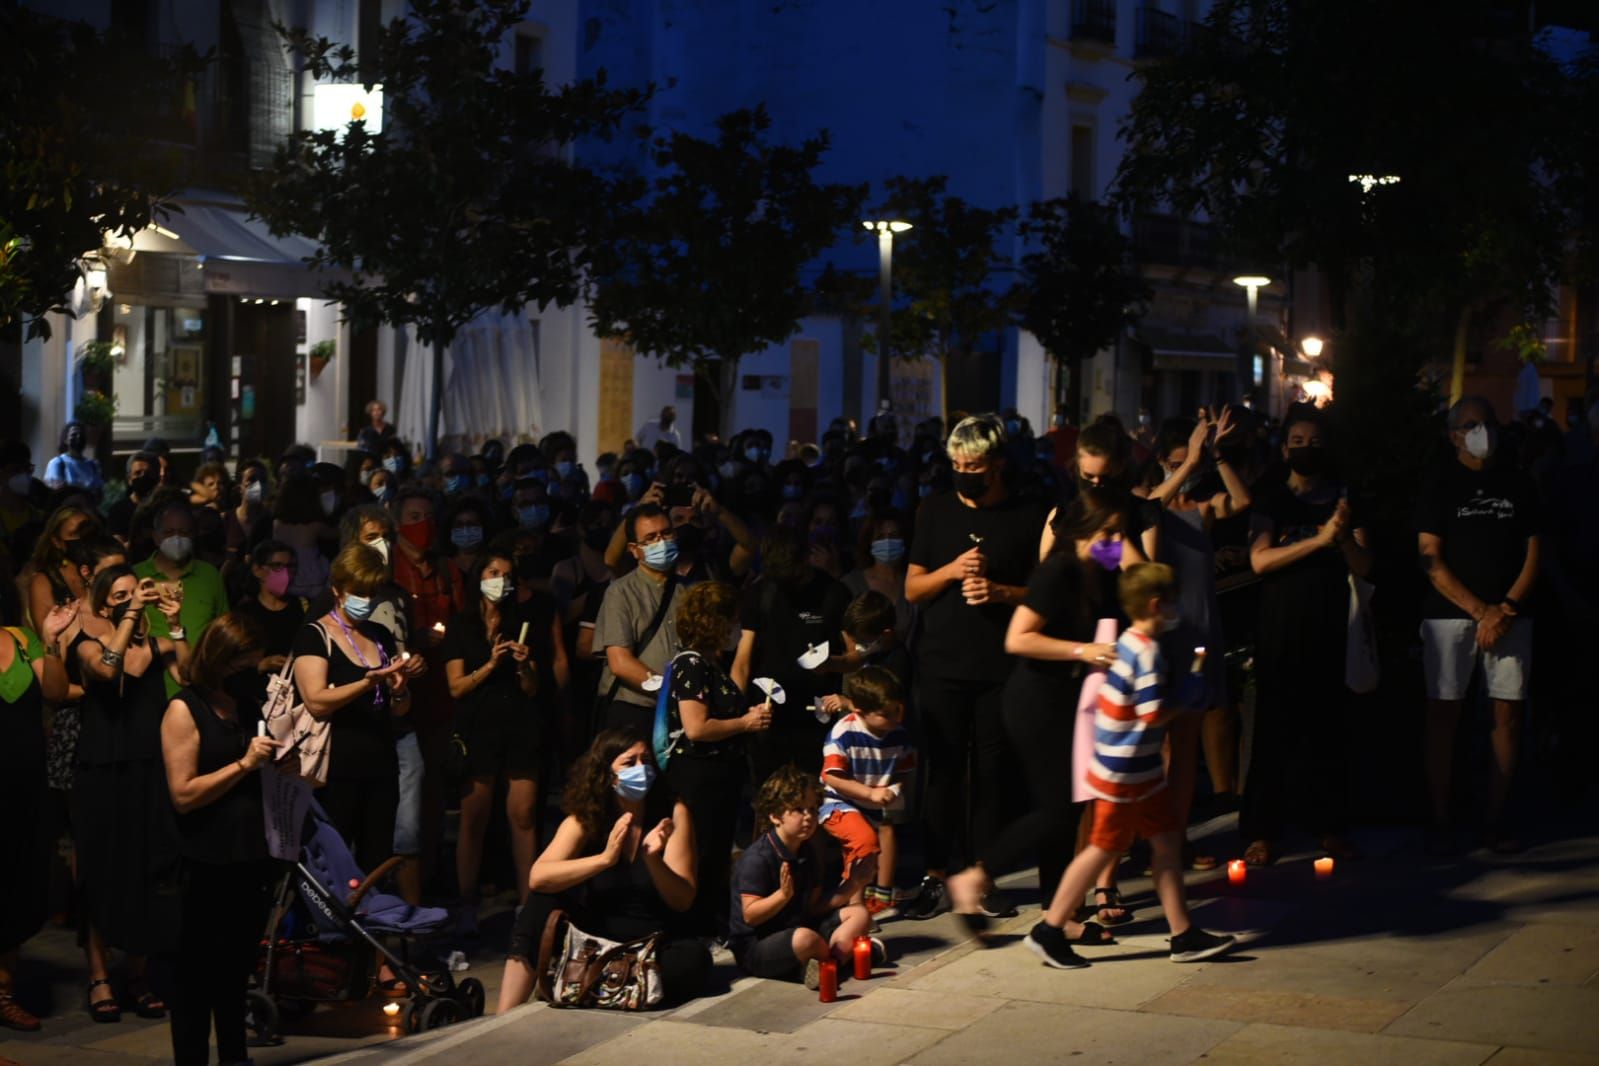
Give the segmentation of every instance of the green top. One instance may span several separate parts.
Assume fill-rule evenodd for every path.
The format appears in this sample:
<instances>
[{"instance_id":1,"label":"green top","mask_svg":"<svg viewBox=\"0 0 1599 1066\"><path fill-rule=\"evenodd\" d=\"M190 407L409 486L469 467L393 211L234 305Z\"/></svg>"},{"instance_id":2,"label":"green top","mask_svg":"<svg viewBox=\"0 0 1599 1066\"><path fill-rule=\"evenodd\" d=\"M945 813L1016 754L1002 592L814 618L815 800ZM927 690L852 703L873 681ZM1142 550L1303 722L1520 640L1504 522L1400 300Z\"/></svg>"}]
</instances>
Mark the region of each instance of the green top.
<instances>
[{"instance_id":1,"label":"green top","mask_svg":"<svg viewBox=\"0 0 1599 1066\"><path fill-rule=\"evenodd\" d=\"M180 620L191 648L197 643L202 633L212 620L230 610L227 596L219 571L209 563L191 558L178 578L183 588L183 600L180 610ZM154 604L146 608L151 635L159 637L170 637L170 628L166 618ZM172 580L158 568L153 557L134 565L134 571L139 578L151 578L160 583ZM168 673L165 680L168 698L175 696L181 687Z\"/></svg>"},{"instance_id":2,"label":"green top","mask_svg":"<svg viewBox=\"0 0 1599 1066\"><path fill-rule=\"evenodd\" d=\"M12 636L17 645L17 653L13 657L11 665L0 673L0 699L9 704L17 701L36 680L30 665L44 654L43 641L30 630L19 627L6 627L6 631Z\"/></svg>"}]
</instances>

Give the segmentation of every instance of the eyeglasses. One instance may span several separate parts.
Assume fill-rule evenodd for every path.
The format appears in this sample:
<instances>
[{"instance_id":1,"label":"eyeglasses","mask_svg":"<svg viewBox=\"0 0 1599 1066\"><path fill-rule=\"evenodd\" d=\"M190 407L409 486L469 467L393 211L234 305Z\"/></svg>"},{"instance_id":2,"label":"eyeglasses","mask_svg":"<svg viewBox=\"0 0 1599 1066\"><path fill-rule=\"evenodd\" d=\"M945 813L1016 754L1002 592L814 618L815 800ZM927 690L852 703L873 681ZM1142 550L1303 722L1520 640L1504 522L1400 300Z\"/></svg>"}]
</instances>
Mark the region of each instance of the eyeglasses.
<instances>
[{"instance_id":1,"label":"eyeglasses","mask_svg":"<svg viewBox=\"0 0 1599 1066\"><path fill-rule=\"evenodd\" d=\"M668 529L647 536L636 542L641 546L649 546L662 541L673 540L677 539L677 531L674 529Z\"/></svg>"}]
</instances>

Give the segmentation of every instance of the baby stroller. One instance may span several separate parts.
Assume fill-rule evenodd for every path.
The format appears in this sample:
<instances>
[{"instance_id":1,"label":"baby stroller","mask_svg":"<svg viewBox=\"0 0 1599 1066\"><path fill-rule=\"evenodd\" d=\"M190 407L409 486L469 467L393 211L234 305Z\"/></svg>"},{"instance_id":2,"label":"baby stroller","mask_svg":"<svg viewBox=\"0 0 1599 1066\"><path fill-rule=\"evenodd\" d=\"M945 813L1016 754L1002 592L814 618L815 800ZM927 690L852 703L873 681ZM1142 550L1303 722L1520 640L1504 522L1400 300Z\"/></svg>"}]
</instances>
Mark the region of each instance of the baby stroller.
<instances>
[{"instance_id":1,"label":"baby stroller","mask_svg":"<svg viewBox=\"0 0 1599 1066\"><path fill-rule=\"evenodd\" d=\"M285 873L278 886L253 987L247 994L247 1022L253 1046L282 1044L281 1020L306 1015L319 1003L345 1003L366 999L374 990L381 960L408 992L408 999L385 1007L385 1013L403 1012L400 1019L407 1033L436 1028L483 1014L486 992L476 977L456 982L448 967L435 961L425 969L411 958L417 938L439 931L450 922L445 909L416 907L373 887L403 860L392 856L369 874L362 873L345 843L320 806L311 801L300 859Z\"/></svg>"}]
</instances>

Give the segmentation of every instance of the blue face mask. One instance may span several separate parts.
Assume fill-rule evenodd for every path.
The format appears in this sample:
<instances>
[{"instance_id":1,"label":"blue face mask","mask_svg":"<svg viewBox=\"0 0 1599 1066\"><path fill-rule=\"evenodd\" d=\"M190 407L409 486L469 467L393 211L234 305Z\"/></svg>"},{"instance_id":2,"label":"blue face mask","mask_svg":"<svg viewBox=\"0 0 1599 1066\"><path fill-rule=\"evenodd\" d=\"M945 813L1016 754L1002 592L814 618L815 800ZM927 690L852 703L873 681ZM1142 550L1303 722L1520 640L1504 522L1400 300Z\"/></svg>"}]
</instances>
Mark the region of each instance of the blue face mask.
<instances>
[{"instance_id":1,"label":"blue face mask","mask_svg":"<svg viewBox=\"0 0 1599 1066\"><path fill-rule=\"evenodd\" d=\"M563 479L571 476L574 470L574 464L569 461L560 461L555 464L556 473Z\"/></svg>"},{"instance_id":2,"label":"blue face mask","mask_svg":"<svg viewBox=\"0 0 1599 1066\"><path fill-rule=\"evenodd\" d=\"M491 483L492 479L489 474L485 473L476 475L475 482L478 488L483 488L488 487Z\"/></svg>"},{"instance_id":3,"label":"blue face mask","mask_svg":"<svg viewBox=\"0 0 1599 1066\"><path fill-rule=\"evenodd\" d=\"M396 476L400 475L403 471L404 466L403 460L396 456L391 456L383 459L382 464L385 470Z\"/></svg>"},{"instance_id":4,"label":"blue face mask","mask_svg":"<svg viewBox=\"0 0 1599 1066\"><path fill-rule=\"evenodd\" d=\"M786 483L782 486L781 493L782 498L786 500L797 499L801 498L803 494L803 488L800 484Z\"/></svg>"},{"instance_id":5,"label":"blue face mask","mask_svg":"<svg viewBox=\"0 0 1599 1066\"><path fill-rule=\"evenodd\" d=\"M623 480L627 492L630 498L636 498L642 494L645 486L645 482L643 476L637 473L630 473Z\"/></svg>"},{"instance_id":6,"label":"blue face mask","mask_svg":"<svg viewBox=\"0 0 1599 1066\"><path fill-rule=\"evenodd\" d=\"M670 540L660 540L644 547L644 561L647 566L658 572L668 571L676 562L678 555L678 546L674 538Z\"/></svg>"},{"instance_id":7,"label":"blue face mask","mask_svg":"<svg viewBox=\"0 0 1599 1066\"><path fill-rule=\"evenodd\" d=\"M625 800L636 802L642 801L647 795L656 777L655 767L647 762L639 762L618 772L615 790L618 796Z\"/></svg>"},{"instance_id":8,"label":"blue face mask","mask_svg":"<svg viewBox=\"0 0 1599 1066\"><path fill-rule=\"evenodd\" d=\"M385 483L376 493L376 497L380 502L387 503L391 501L396 493L392 484Z\"/></svg>"},{"instance_id":9,"label":"blue face mask","mask_svg":"<svg viewBox=\"0 0 1599 1066\"><path fill-rule=\"evenodd\" d=\"M750 446L745 449L745 456L748 462L758 464L764 459L765 455L764 449L758 446Z\"/></svg>"},{"instance_id":10,"label":"blue face mask","mask_svg":"<svg viewBox=\"0 0 1599 1066\"><path fill-rule=\"evenodd\" d=\"M518 509L518 521L520 526L527 529L541 529L548 524L550 517L550 508L546 505L539 504L522 507Z\"/></svg>"},{"instance_id":11,"label":"blue face mask","mask_svg":"<svg viewBox=\"0 0 1599 1066\"><path fill-rule=\"evenodd\" d=\"M905 556L905 541L901 538L882 538L871 542L870 549L871 554L875 560L886 565L890 565L897 562Z\"/></svg>"},{"instance_id":12,"label":"blue face mask","mask_svg":"<svg viewBox=\"0 0 1599 1066\"><path fill-rule=\"evenodd\" d=\"M343 610L348 617L357 622L367 620L371 615L375 606L372 599L351 594L346 597L343 604Z\"/></svg>"},{"instance_id":13,"label":"blue face mask","mask_svg":"<svg viewBox=\"0 0 1599 1066\"><path fill-rule=\"evenodd\" d=\"M466 476L457 474L447 476L444 481L444 489L447 494L458 494L464 491L468 486L468 480Z\"/></svg>"}]
</instances>

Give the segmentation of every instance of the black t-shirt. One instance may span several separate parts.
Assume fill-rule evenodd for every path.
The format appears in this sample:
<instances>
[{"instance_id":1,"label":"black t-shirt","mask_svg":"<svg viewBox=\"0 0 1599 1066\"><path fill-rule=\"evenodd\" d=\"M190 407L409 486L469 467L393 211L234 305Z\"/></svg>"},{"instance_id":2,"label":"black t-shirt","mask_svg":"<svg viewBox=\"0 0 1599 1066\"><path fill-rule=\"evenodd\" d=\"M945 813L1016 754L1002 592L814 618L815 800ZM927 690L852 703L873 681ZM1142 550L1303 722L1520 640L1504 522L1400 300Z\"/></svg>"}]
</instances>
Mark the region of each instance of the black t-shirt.
<instances>
[{"instance_id":1,"label":"black t-shirt","mask_svg":"<svg viewBox=\"0 0 1599 1066\"><path fill-rule=\"evenodd\" d=\"M1313 688L1322 684L1342 685L1349 604L1348 568L1340 549L1328 546L1283 568L1262 575L1259 619L1256 641L1259 669L1296 669L1301 683ZM1293 492L1284 481L1270 481L1258 487L1252 521L1252 536L1270 531L1272 548L1282 548L1315 536L1335 510L1342 494L1339 485L1323 485L1304 497ZM1351 530L1360 524L1357 512L1349 525Z\"/></svg>"},{"instance_id":2,"label":"black t-shirt","mask_svg":"<svg viewBox=\"0 0 1599 1066\"><path fill-rule=\"evenodd\" d=\"M1046 510L1036 502L1010 496L994 507L968 508L952 491L926 498L918 512L909 562L932 572L974 547L971 535L983 537L982 550L988 561L987 576L993 583L1024 587L1036 564ZM928 676L957 680L1001 681L1008 675L1012 661L1004 650L1004 637L1013 610L1010 606L992 603L975 606L966 603L958 581L946 585L933 600L922 605L917 668Z\"/></svg>"},{"instance_id":3,"label":"black t-shirt","mask_svg":"<svg viewBox=\"0 0 1599 1066\"><path fill-rule=\"evenodd\" d=\"M378 686L341 707L329 718L332 747L329 762L329 777L344 780L375 780L393 777L397 772L394 736L390 725L392 697L385 686ZM383 665L382 661L364 665L355 659L349 642L335 623L324 636L323 625L315 623L302 627L294 640L293 655L328 659L328 686L336 687L361 681L369 670ZM380 661L392 657L395 645L388 631L372 622L357 623L360 633L384 649Z\"/></svg>"},{"instance_id":4,"label":"black t-shirt","mask_svg":"<svg viewBox=\"0 0 1599 1066\"><path fill-rule=\"evenodd\" d=\"M109 532L119 537L125 538L129 535L132 519L138 505L131 497L125 495L110 506L106 512L106 527Z\"/></svg>"},{"instance_id":5,"label":"black t-shirt","mask_svg":"<svg viewBox=\"0 0 1599 1066\"><path fill-rule=\"evenodd\" d=\"M1051 638L1085 643L1093 641L1098 619L1103 617L1123 618L1116 596L1117 572L1106 571L1096 563L1083 563L1066 544L1037 567L1028 581L1024 604L1046 620L1041 632ZM1018 669L1055 681L1074 681L1082 676L1082 668L1079 662L1018 657Z\"/></svg>"},{"instance_id":6,"label":"black t-shirt","mask_svg":"<svg viewBox=\"0 0 1599 1066\"><path fill-rule=\"evenodd\" d=\"M773 708L775 717L787 719L811 714L809 704L817 696L838 691L839 675L804 670L796 661L809 647L827 641L831 656L843 653L842 616L851 599L846 586L818 569L810 568L806 580L794 588L786 588L765 578L756 582L747 592L740 613L740 626L757 634L751 665L751 677L771 677L784 687L787 702Z\"/></svg>"},{"instance_id":7,"label":"black t-shirt","mask_svg":"<svg viewBox=\"0 0 1599 1066\"><path fill-rule=\"evenodd\" d=\"M269 610L254 596L237 603L233 608L233 612L250 620L261 633L263 640L263 654L269 657L289 654L293 646L295 639L305 622L305 612L298 597L289 597L282 609L275 611Z\"/></svg>"},{"instance_id":8,"label":"black t-shirt","mask_svg":"<svg viewBox=\"0 0 1599 1066\"><path fill-rule=\"evenodd\" d=\"M681 701L686 700L705 704L709 718L717 720L729 720L741 717L747 710L746 699L732 680L717 664L696 653L685 653L675 659L671 669L671 686L668 707L670 731L677 732L683 728L678 706ZM745 750L741 737L731 737L717 742L691 741L684 734L675 742L673 753L705 757L737 756Z\"/></svg>"},{"instance_id":9,"label":"black t-shirt","mask_svg":"<svg viewBox=\"0 0 1599 1066\"><path fill-rule=\"evenodd\" d=\"M1417 530L1442 538L1442 560L1471 593L1487 604L1500 604L1518 578L1525 561L1527 540L1537 532L1537 494L1532 480L1515 469L1491 468L1475 472L1455 460L1426 480L1416 511ZM1464 618L1468 615L1429 584L1424 597L1423 618Z\"/></svg>"},{"instance_id":10,"label":"black t-shirt","mask_svg":"<svg viewBox=\"0 0 1599 1066\"><path fill-rule=\"evenodd\" d=\"M550 636L554 602L547 596L535 595L525 604L511 600L501 605L501 618L497 640L517 640L524 621L528 627L527 643L540 677L539 696L549 692L544 683L547 672L553 685L552 653ZM439 658L441 664L461 659L465 673L471 673L482 667L491 657L492 644L474 607L472 614L457 614L448 623ZM518 682L518 663L510 654L503 657L486 680L458 702L460 710L467 713L493 706L521 706L528 701Z\"/></svg>"}]
</instances>

